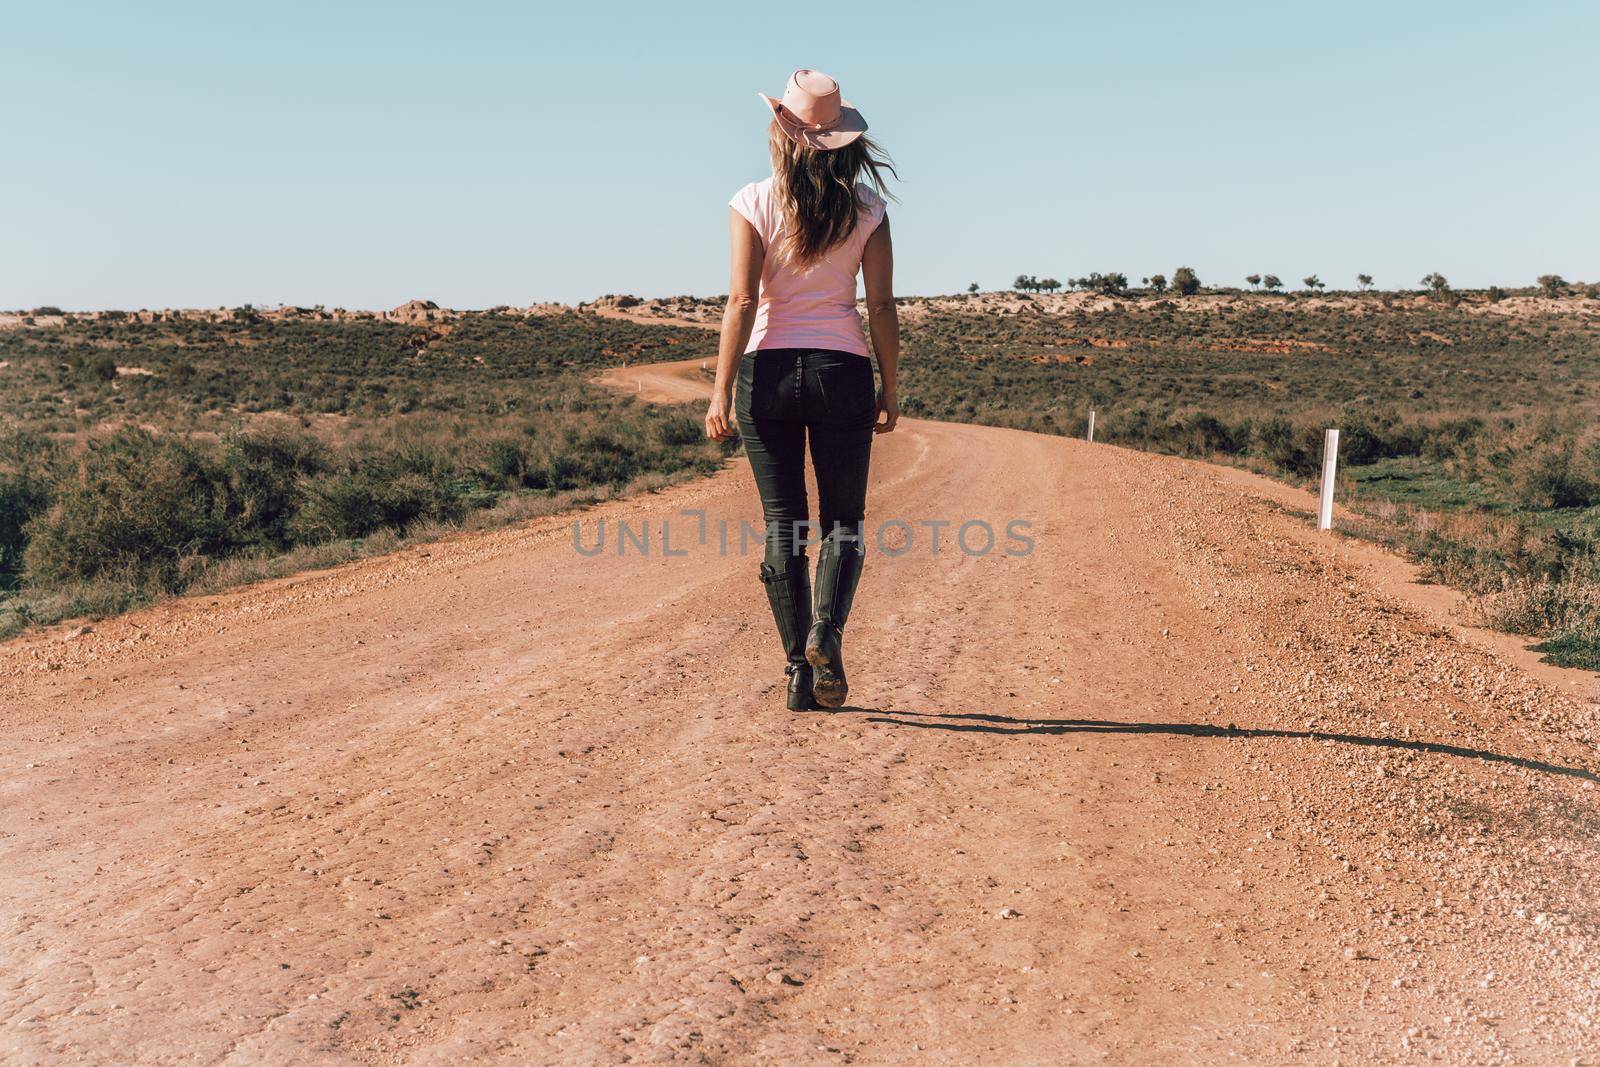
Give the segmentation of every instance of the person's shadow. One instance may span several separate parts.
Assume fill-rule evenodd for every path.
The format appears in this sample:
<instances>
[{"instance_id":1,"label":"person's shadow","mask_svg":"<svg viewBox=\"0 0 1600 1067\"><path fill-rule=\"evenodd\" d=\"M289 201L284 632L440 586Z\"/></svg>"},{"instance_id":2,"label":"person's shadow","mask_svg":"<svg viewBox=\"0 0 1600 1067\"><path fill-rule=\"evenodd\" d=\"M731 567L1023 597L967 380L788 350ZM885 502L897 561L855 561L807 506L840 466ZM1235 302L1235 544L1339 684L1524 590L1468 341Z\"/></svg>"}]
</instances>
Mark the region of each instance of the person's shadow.
<instances>
[{"instance_id":1,"label":"person's shadow","mask_svg":"<svg viewBox=\"0 0 1600 1067\"><path fill-rule=\"evenodd\" d=\"M935 713L898 711L848 706L832 709L832 713L865 713L868 722L911 728L1011 736L1028 736L1079 733L1123 734L1161 734L1199 738L1269 738L1329 741L1343 744L1392 748L1508 764L1543 773L1600 781L1600 776L1592 770L1438 742L1310 730L1304 731L1226 726L1204 723L1121 722L1112 720L1020 718L981 713Z\"/></svg>"}]
</instances>

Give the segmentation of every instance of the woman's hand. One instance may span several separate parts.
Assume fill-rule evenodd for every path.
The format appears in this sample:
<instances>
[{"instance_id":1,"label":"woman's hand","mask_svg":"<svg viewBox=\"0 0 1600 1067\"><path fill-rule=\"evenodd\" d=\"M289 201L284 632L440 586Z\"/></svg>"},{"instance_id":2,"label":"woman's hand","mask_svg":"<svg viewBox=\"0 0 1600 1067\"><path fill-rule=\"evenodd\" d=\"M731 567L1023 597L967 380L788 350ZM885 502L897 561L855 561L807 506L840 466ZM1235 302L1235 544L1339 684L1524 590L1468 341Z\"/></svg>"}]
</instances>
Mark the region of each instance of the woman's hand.
<instances>
[{"instance_id":1,"label":"woman's hand","mask_svg":"<svg viewBox=\"0 0 1600 1067\"><path fill-rule=\"evenodd\" d=\"M708 439L720 441L732 438L733 430L730 418L731 399L727 393L716 389L713 393L705 418L705 432Z\"/></svg>"},{"instance_id":2,"label":"woman's hand","mask_svg":"<svg viewBox=\"0 0 1600 1067\"><path fill-rule=\"evenodd\" d=\"M878 417L873 429L875 434L893 432L899 416L899 411L896 393L892 390L879 390L877 407Z\"/></svg>"}]
</instances>

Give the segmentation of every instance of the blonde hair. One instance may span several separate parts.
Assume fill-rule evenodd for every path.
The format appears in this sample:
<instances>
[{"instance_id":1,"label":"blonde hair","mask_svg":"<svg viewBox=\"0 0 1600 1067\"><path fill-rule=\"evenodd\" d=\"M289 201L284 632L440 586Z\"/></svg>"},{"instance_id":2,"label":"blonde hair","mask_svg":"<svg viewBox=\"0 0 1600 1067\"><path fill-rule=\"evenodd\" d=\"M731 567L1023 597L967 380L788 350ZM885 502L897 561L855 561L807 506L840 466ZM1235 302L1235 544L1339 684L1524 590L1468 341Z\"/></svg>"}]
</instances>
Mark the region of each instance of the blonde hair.
<instances>
[{"instance_id":1,"label":"blonde hair","mask_svg":"<svg viewBox=\"0 0 1600 1067\"><path fill-rule=\"evenodd\" d=\"M865 135L840 148L827 151L810 148L791 139L774 119L769 126L769 149L774 177L773 190L785 223L780 249L795 265L810 266L855 231L860 207L856 183L863 178L882 196L892 200L881 175L884 170L898 178L891 159Z\"/></svg>"}]
</instances>

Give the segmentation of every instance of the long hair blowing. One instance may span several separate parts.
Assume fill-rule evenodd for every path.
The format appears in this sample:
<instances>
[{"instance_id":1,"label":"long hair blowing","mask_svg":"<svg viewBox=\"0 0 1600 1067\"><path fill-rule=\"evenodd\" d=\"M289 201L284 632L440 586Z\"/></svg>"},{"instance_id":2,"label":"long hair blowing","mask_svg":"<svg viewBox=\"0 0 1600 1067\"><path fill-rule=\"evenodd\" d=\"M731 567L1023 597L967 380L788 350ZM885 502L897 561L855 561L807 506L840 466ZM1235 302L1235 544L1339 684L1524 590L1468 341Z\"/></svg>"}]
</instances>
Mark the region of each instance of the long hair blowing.
<instances>
[{"instance_id":1,"label":"long hair blowing","mask_svg":"<svg viewBox=\"0 0 1600 1067\"><path fill-rule=\"evenodd\" d=\"M774 177L773 188L785 222L781 250L795 265L810 266L854 232L860 208L856 184L863 179L885 198L891 199L881 174L886 171L897 178L891 159L865 135L841 148L825 152L792 141L775 120L769 124L769 145Z\"/></svg>"}]
</instances>

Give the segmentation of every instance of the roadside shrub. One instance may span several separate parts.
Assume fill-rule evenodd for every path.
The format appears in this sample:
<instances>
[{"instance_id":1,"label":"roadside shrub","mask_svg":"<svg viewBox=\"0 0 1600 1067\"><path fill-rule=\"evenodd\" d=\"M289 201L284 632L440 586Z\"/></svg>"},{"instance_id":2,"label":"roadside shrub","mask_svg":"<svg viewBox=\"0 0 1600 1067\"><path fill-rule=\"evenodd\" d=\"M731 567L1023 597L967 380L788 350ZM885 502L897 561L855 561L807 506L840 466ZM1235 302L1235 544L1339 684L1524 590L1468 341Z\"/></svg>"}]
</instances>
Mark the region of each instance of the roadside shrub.
<instances>
[{"instance_id":1,"label":"roadside shrub","mask_svg":"<svg viewBox=\"0 0 1600 1067\"><path fill-rule=\"evenodd\" d=\"M1531 650L1543 653L1547 660L1557 665L1600 672L1600 620L1590 619L1584 623L1575 625L1555 634L1543 641L1530 646Z\"/></svg>"},{"instance_id":2,"label":"roadside shrub","mask_svg":"<svg viewBox=\"0 0 1600 1067\"><path fill-rule=\"evenodd\" d=\"M1276 416L1256 421L1252 427L1253 448L1256 454L1274 468L1301 477L1311 476L1319 469L1321 440L1315 429L1297 426L1286 418Z\"/></svg>"},{"instance_id":3,"label":"roadside shrub","mask_svg":"<svg viewBox=\"0 0 1600 1067\"><path fill-rule=\"evenodd\" d=\"M657 422L657 433L661 443L671 448L687 446L698 443L704 439L704 430L702 424L687 415L670 415Z\"/></svg>"},{"instance_id":4,"label":"roadside shrub","mask_svg":"<svg viewBox=\"0 0 1600 1067\"><path fill-rule=\"evenodd\" d=\"M0 589L11 585L11 576L21 570L24 549L26 545L25 530L29 522L47 507L50 498L47 489L42 482L23 473L8 474L0 471Z\"/></svg>"},{"instance_id":5,"label":"roadside shrub","mask_svg":"<svg viewBox=\"0 0 1600 1067\"><path fill-rule=\"evenodd\" d=\"M1383 459L1417 454L1421 448L1423 433L1419 428L1403 423L1391 415L1379 415L1367 412L1345 412L1335 424L1340 427L1340 457L1342 463L1357 465L1370 464Z\"/></svg>"},{"instance_id":6,"label":"roadside shrub","mask_svg":"<svg viewBox=\"0 0 1600 1067\"><path fill-rule=\"evenodd\" d=\"M493 484L520 484L528 469L528 455L524 444L515 438L503 437L490 441L486 446L483 461L486 482Z\"/></svg>"},{"instance_id":7,"label":"roadside shrub","mask_svg":"<svg viewBox=\"0 0 1600 1067\"><path fill-rule=\"evenodd\" d=\"M1248 421L1232 424L1210 413L1192 413L1175 420L1171 427L1171 432L1180 453L1203 458L1218 453L1234 455L1244 452L1251 436Z\"/></svg>"},{"instance_id":8,"label":"roadside shrub","mask_svg":"<svg viewBox=\"0 0 1600 1067\"><path fill-rule=\"evenodd\" d=\"M320 441L308 433L289 427L270 427L232 435L225 441L221 471L226 490L226 517L232 547L266 546L275 549L285 549L292 544L290 525L303 499L303 480L326 468L327 451Z\"/></svg>"},{"instance_id":9,"label":"roadside shrub","mask_svg":"<svg viewBox=\"0 0 1600 1067\"><path fill-rule=\"evenodd\" d=\"M1425 458L1435 460L1459 459L1467 456L1485 428L1485 420L1475 417L1442 420L1428 426L1423 430L1418 452Z\"/></svg>"},{"instance_id":10,"label":"roadside shrub","mask_svg":"<svg viewBox=\"0 0 1600 1067\"><path fill-rule=\"evenodd\" d=\"M84 451L69 462L52 487L50 507L27 524L29 542L24 553L25 574L30 584L66 584L111 575L172 592L180 587L183 558L220 551L226 543L225 495L217 466L182 439L156 436L139 428L125 428L110 436L90 441Z\"/></svg>"},{"instance_id":11,"label":"roadside shrub","mask_svg":"<svg viewBox=\"0 0 1600 1067\"><path fill-rule=\"evenodd\" d=\"M1577 458L1575 441L1569 439L1535 442L1516 451L1508 466L1505 476L1516 498L1525 506L1542 509L1586 507L1600 501L1600 484Z\"/></svg>"},{"instance_id":12,"label":"roadside shrub","mask_svg":"<svg viewBox=\"0 0 1600 1067\"><path fill-rule=\"evenodd\" d=\"M390 476L376 469L357 467L308 479L303 488L303 500L290 525L295 541L312 544L343 538L362 538L384 528L402 529L419 520L456 521L462 511L443 486L416 472L400 472Z\"/></svg>"},{"instance_id":13,"label":"roadside shrub","mask_svg":"<svg viewBox=\"0 0 1600 1067\"><path fill-rule=\"evenodd\" d=\"M618 428L582 430L569 430L562 447L548 456L541 471L535 472L537 480L532 487L559 490L570 489L593 484L622 485L645 467L640 461L638 443Z\"/></svg>"},{"instance_id":14,"label":"roadside shrub","mask_svg":"<svg viewBox=\"0 0 1600 1067\"><path fill-rule=\"evenodd\" d=\"M28 431L0 435L0 589L11 587L22 568L29 522L48 507L57 446L46 436Z\"/></svg>"}]
</instances>

